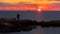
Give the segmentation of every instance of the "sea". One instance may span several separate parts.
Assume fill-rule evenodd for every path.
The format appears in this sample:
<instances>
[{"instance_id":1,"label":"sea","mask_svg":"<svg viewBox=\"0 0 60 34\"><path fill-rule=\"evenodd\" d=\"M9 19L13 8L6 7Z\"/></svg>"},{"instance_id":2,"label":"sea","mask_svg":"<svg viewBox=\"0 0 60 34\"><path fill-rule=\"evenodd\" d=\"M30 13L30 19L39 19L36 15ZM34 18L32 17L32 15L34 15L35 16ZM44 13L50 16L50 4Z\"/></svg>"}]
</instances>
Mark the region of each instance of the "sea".
<instances>
[{"instance_id":1,"label":"sea","mask_svg":"<svg viewBox=\"0 0 60 34\"><path fill-rule=\"evenodd\" d=\"M43 21L49 21L56 20L60 20L60 11L40 11L42 12L34 11L0 11L0 18L17 18L17 14L18 14L20 15L20 19L23 20L29 19L30 20ZM38 27L30 31L24 31L18 32L6 33L0 33L1 34L60 34L60 27L43 27L43 28L39 26L35 26Z\"/></svg>"}]
</instances>

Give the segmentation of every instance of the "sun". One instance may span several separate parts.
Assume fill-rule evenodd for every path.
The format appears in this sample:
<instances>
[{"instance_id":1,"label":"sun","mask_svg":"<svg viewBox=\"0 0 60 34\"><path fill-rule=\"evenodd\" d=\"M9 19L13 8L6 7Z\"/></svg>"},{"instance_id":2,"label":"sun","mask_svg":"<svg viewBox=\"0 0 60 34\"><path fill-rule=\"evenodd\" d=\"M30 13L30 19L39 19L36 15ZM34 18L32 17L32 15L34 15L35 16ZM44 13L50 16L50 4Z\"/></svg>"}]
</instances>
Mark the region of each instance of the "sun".
<instances>
[{"instance_id":1,"label":"sun","mask_svg":"<svg viewBox=\"0 0 60 34\"><path fill-rule=\"evenodd\" d=\"M41 12L41 9L38 9L38 12Z\"/></svg>"},{"instance_id":2,"label":"sun","mask_svg":"<svg viewBox=\"0 0 60 34\"><path fill-rule=\"evenodd\" d=\"M42 13L42 9L40 8L38 8L37 10L37 14L38 12L39 14Z\"/></svg>"},{"instance_id":3,"label":"sun","mask_svg":"<svg viewBox=\"0 0 60 34\"><path fill-rule=\"evenodd\" d=\"M37 10L39 12L41 12L44 7L39 6Z\"/></svg>"}]
</instances>

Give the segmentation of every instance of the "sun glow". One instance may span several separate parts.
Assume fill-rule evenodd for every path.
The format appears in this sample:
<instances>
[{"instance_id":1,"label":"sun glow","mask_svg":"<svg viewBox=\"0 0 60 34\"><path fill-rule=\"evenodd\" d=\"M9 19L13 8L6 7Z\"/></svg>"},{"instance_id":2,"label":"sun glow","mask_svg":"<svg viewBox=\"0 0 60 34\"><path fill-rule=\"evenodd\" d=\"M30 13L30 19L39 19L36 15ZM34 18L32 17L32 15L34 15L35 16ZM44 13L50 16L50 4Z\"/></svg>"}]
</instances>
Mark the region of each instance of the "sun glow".
<instances>
[{"instance_id":1,"label":"sun glow","mask_svg":"<svg viewBox=\"0 0 60 34\"><path fill-rule=\"evenodd\" d=\"M42 11L43 10L39 8L38 10L37 8L37 13L41 13Z\"/></svg>"},{"instance_id":2,"label":"sun glow","mask_svg":"<svg viewBox=\"0 0 60 34\"><path fill-rule=\"evenodd\" d=\"M38 12L41 12L41 9L38 9Z\"/></svg>"}]
</instances>

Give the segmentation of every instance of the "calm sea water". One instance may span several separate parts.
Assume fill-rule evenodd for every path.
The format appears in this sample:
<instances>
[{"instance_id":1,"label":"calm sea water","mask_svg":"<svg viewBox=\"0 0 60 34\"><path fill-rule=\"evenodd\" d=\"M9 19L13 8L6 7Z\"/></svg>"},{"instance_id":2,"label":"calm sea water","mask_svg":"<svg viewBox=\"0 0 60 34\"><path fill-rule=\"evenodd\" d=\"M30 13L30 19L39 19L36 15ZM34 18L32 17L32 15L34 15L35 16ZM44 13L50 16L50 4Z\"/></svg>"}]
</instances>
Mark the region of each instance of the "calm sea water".
<instances>
[{"instance_id":1,"label":"calm sea water","mask_svg":"<svg viewBox=\"0 0 60 34\"><path fill-rule=\"evenodd\" d=\"M44 11L40 12L35 11L37 12L33 11L0 11L0 18L16 18L17 13L21 14L20 15L20 19L27 19L38 20L38 21L43 20L60 20L60 12L59 11L51 12L53 11L48 11L42 12Z\"/></svg>"},{"instance_id":2,"label":"calm sea water","mask_svg":"<svg viewBox=\"0 0 60 34\"><path fill-rule=\"evenodd\" d=\"M50 12L52 11L48 12L43 12L41 13L30 11L29 12L25 11L22 12L20 11L21 12L17 11L16 12L14 11L7 12L7 11L2 12L1 10L0 14L0 18L16 18L17 13L21 14L20 15L20 19L28 19L40 21L43 20L47 21L48 20L60 20L60 12ZM32 31L23 32L19 32L7 33L3 33L6 34L60 34L60 27L50 27L44 28L37 26L37 28L32 30ZM2 33L0 33L0 34L4 34Z\"/></svg>"}]
</instances>

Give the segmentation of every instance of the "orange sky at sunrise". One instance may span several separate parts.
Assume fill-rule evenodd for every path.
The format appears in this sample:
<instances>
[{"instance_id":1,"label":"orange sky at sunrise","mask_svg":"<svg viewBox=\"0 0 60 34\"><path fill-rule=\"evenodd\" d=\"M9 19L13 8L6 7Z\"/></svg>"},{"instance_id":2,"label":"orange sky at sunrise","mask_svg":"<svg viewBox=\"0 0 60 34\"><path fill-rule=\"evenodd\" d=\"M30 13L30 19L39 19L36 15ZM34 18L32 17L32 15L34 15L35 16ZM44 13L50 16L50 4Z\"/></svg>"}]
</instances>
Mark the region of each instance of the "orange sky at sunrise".
<instances>
[{"instance_id":1,"label":"orange sky at sunrise","mask_svg":"<svg viewBox=\"0 0 60 34\"><path fill-rule=\"evenodd\" d=\"M0 10L35 10L39 9L46 10L56 10L60 11L60 1L58 0L0 0Z\"/></svg>"}]
</instances>

